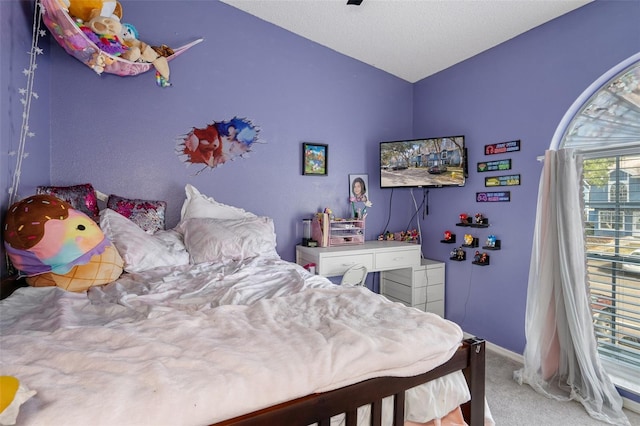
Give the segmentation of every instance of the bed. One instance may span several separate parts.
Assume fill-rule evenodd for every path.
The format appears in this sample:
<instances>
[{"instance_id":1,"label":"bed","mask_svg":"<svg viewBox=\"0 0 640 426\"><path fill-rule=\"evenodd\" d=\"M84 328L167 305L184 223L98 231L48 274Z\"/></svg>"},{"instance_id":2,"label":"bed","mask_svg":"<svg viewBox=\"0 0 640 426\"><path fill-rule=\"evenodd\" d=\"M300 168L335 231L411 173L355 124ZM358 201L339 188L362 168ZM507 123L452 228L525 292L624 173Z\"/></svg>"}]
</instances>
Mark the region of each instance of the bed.
<instances>
[{"instance_id":1,"label":"bed","mask_svg":"<svg viewBox=\"0 0 640 426\"><path fill-rule=\"evenodd\" d=\"M18 424L166 425L283 425L462 424L462 414L470 425L493 424L484 396L484 341L464 338L459 326L438 316L393 302L361 286L339 286L279 257L275 249L275 234L272 220L221 204L188 188L180 224L171 230L147 233L129 219L108 208L100 212L100 225L123 257L126 271L116 281L75 293L56 287L20 286L0 303L0 374L18 378L29 393L16 415Z\"/></svg>"}]
</instances>

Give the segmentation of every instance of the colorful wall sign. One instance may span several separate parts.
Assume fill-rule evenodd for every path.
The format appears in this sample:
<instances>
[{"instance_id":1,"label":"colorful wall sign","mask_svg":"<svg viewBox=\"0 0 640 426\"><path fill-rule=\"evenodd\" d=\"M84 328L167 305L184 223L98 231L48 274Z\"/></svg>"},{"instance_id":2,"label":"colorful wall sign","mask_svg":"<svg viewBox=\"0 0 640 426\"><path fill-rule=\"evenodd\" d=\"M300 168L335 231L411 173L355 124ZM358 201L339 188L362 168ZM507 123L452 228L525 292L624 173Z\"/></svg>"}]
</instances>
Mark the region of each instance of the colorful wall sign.
<instances>
[{"instance_id":1,"label":"colorful wall sign","mask_svg":"<svg viewBox=\"0 0 640 426\"><path fill-rule=\"evenodd\" d=\"M511 159L504 159L500 160L485 162L481 162L477 163L477 172L484 172L499 171L510 170L512 165Z\"/></svg>"},{"instance_id":2,"label":"colorful wall sign","mask_svg":"<svg viewBox=\"0 0 640 426\"><path fill-rule=\"evenodd\" d=\"M485 155L491 155L507 153L511 152L520 151L521 140L515 140L511 141L493 144L485 145Z\"/></svg>"},{"instance_id":3,"label":"colorful wall sign","mask_svg":"<svg viewBox=\"0 0 640 426\"><path fill-rule=\"evenodd\" d=\"M494 176L485 178L485 187L508 186L515 186L520 185L520 174L513 174L515 175Z\"/></svg>"},{"instance_id":4,"label":"colorful wall sign","mask_svg":"<svg viewBox=\"0 0 640 426\"><path fill-rule=\"evenodd\" d=\"M500 192L476 192L476 202L510 202L510 191L504 191Z\"/></svg>"}]
</instances>

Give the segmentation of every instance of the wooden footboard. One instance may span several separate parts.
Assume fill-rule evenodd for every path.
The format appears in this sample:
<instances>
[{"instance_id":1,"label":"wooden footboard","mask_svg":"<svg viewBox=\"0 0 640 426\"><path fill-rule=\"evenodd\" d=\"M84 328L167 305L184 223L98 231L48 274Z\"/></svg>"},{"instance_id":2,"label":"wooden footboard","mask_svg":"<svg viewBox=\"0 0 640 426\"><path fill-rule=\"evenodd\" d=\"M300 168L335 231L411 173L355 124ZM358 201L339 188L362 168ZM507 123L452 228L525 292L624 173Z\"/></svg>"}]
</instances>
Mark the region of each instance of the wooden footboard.
<instances>
[{"instance_id":1,"label":"wooden footboard","mask_svg":"<svg viewBox=\"0 0 640 426\"><path fill-rule=\"evenodd\" d=\"M464 341L460 348L449 361L430 371L413 377L383 377L371 379L342 388L323 393L310 395L218 423L214 426L236 425L240 426L261 425L266 426L281 425L304 426L316 423L320 426L329 426L331 417L342 413L346 413L346 426L357 425L357 408L366 405L371 405L371 425L381 425L382 399L390 395L394 395L394 426L401 426L404 422L404 412L405 390L427 382L458 370L462 370L466 379L472 396L471 400L463 405L462 409L465 419L470 426L480 426L484 425L485 375L485 341L473 338Z\"/></svg>"}]
</instances>

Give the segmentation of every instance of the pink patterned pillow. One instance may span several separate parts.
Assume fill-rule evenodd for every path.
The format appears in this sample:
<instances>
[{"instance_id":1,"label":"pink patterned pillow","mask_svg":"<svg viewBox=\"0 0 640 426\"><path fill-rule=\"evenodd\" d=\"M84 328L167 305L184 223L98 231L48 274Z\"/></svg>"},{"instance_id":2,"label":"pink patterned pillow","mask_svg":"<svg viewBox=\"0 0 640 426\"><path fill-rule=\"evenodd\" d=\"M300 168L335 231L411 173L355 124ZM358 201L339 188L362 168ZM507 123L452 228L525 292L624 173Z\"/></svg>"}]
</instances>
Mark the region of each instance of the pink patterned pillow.
<instances>
[{"instance_id":1,"label":"pink patterned pillow","mask_svg":"<svg viewBox=\"0 0 640 426\"><path fill-rule=\"evenodd\" d=\"M84 213L92 219L97 222L99 221L99 211L96 193L92 185L90 183L71 186L38 186L36 192L37 195L45 194L55 196L55 197L67 202L75 209Z\"/></svg>"},{"instance_id":2,"label":"pink patterned pillow","mask_svg":"<svg viewBox=\"0 0 640 426\"><path fill-rule=\"evenodd\" d=\"M163 201L158 201L138 199L130 199L111 194L107 201L107 208L115 211L119 213L123 216L129 219L149 234L153 234L158 231L165 229L165 215L167 202Z\"/></svg>"}]
</instances>

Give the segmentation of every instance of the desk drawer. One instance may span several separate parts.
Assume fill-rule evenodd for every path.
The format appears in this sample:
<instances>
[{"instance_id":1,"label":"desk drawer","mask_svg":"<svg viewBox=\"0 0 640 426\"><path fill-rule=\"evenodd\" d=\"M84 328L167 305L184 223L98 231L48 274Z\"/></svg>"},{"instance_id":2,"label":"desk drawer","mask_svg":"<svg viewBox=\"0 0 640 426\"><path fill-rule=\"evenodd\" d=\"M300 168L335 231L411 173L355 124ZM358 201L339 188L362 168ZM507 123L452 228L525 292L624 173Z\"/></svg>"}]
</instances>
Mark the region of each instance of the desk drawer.
<instances>
[{"instance_id":1,"label":"desk drawer","mask_svg":"<svg viewBox=\"0 0 640 426\"><path fill-rule=\"evenodd\" d=\"M419 287L424 286L431 286L440 284L444 284L444 266L440 267L430 268L419 268L414 271L414 285Z\"/></svg>"},{"instance_id":2,"label":"desk drawer","mask_svg":"<svg viewBox=\"0 0 640 426\"><path fill-rule=\"evenodd\" d=\"M320 263L318 274L325 276L334 276L343 275L346 270L352 266L358 264L362 264L369 270L373 270L373 265L374 257L373 253L365 253L363 254L356 254L337 256L329 256L323 257Z\"/></svg>"},{"instance_id":3,"label":"desk drawer","mask_svg":"<svg viewBox=\"0 0 640 426\"><path fill-rule=\"evenodd\" d=\"M445 317L445 312L444 301L440 300L441 301L430 302L426 303L426 309L424 309L428 312L431 312L440 316L443 318Z\"/></svg>"},{"instance_id":4,"label":"desk drawer","mask_svg":"<svg viewBox=\"0 0 640 426\"><path fill-rule=\"evenodd\" d=\"M420 265L420 251L419 246L411 247L407 249L397 250L385 252L379 252L375 253L375 269L380 271L387 270L411 267L412 266Z\"/></svg>"},{"instance_id":5,"label":"desk drawer","mask_svg":"<svg viewBox=\"0 0 640 426\"><path fill-rule=\"evenodd\" d=\"M431 285L426 287L420 287L422 288L426 288L426 298L427 302L443 301L445 292L444 288L444 284L439 284L435 285Z\"/></svg>"},{"instance_id":6,"label":"desk drawer","mask_svg":"<svg viewBox=\"0 0 640 426\"><path fill-rule=\"evenodd\" d=\"M383 293L395 299L402 301L411 306L425 303L427 299L427 287L416 288L385 279L383 283Z\"/></svg>"}]
</instances>

